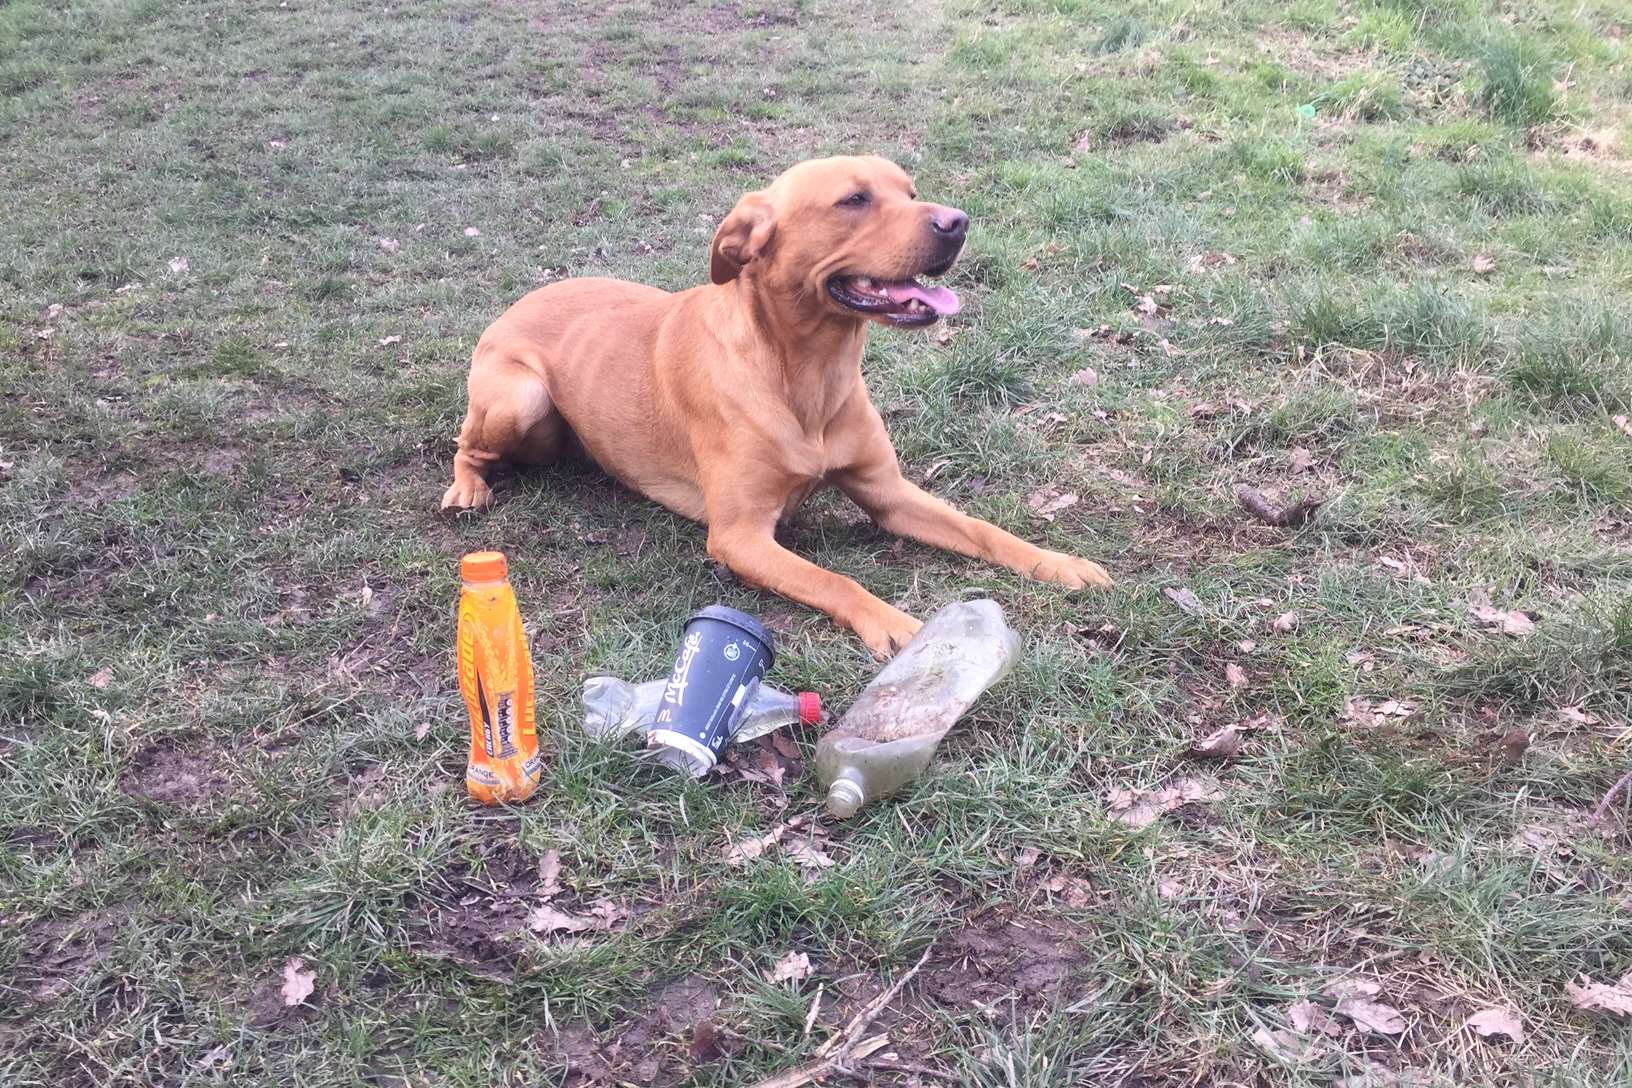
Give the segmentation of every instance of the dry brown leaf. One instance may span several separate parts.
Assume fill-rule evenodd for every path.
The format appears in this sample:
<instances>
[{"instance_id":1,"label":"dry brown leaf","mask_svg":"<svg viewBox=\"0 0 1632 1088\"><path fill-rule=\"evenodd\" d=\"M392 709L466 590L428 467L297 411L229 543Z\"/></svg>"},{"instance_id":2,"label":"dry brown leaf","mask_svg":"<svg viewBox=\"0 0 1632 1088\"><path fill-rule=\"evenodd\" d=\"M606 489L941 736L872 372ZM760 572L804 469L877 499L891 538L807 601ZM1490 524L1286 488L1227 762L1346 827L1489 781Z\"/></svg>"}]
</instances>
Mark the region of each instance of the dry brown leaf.
<instances>
[{"instance_id":1,"label":"dry brown leaf","mask_svg":"<svg viewBox=\"0 0 1632 1088\"><path fill-rule=\"evenodd\" d=\"M1624 433L1632 438L1632 417L1625 415L1615 415L1612 418L1617 427Z\"/></svg>"},{"instance_id":2,"label":"dry brown leaf","mask_svg":"<svg viewBox=\"0 0 1632 1088\"><path fill-rule=\"evenodd\" d=\"M1507 610L1497 609L1488 605L1475 603L1470 606L1470 611L1483 625L1497 629L1503 633L1514 636L1524 636L1532 633L1535 628L1534 618L1529 614L1520 610Z\"/></svg>"},{"instance_id":3,"label":"dry brown leaf","mask_svg":"<svg viewBox=\"0 0 1632 1088\"><path fill-rule=\"evenodd\" d=\"M1300 620L1299 613L1295 611L1289 611L1279 615L1272 621L1271 626L1274 631L1281 633L1289 633L1298 627Z\"/></svg>"},{"instance_id":4,"label":"dry brown leaf","mask_svg":"<svg viewBox=\"0 0 1632 1088\"><path fill-rule=\"evenodd\" d=\"M390 253L395 253L399 251L400 247L400 241L392 237L382 237L377 240L380 248Z\"/></svg>"},{"instance_id":5,"label":"dry brown leaf","mask_svg":"<svg viewBox=\"0 0 1632 1088\"><path fill-rule=\"evenodd\" d=\"M1618 1017L1632 1017L1632 971L1615 983L1611 984L1598 983L1583 975L1579 983L1567 983L1565 987L1566 998L1577 1008L1589 1012L1599 1012Z\"/></svg>"},{"instance_id":6,"label":"dry brown leaf","mask_svg":"<svg viewBox=\"0 0 1632 1088\"><path fill-rule=\"evenodd\" d=\"M429 734L431 730L431 724L427 721L419 724L416 728L414 734L416 741L423 741Z\"/></svg>"},{"instance_id":7,"label":"dry brown leaf","mask_svg":"<svg viewBox=\"0 0 1632 1088\"><path fill-rule=\"evenodd\" d=\"M1314 463L1311 451L1303 447L1295 447L1292 453L1292 459L1289 466L1289 471L1293 473L1301 473L1310 471Z\"/></svg>"},{"instance_id":8,"label":"dry brown leaf","mask_svg":"<svg viewBox=\"0 0 1632 1088\"><path fill-rule=\"evenodd\" d=\"M809 840L797 839L784 844L783 849L798 864L807 870L830 868L836 865L836 861Z\"/></svg>"},{"instance_id":9,"label":"dry brown leaf","mask_svg":"<svg viewBox=\"0 0 1632 1088\"><path fill-rule=\"evenodd\" d=\"M800 982L810 976L812 970L808 955L801 952L790 952L775 964L768 978L772 983L787 981Z\"/></svg>"},{"instance_id":10,"label":"dry brown leaf","mask_svg":"<svg viewBox=\"0 0 1632 1088\"><path fill-rule=\"evenodd\" d=\"M778 843L792 830L802 826L804 819L798 818L778 825L762 836L748 836L727 845L723 853L723 860L729 865L740 866L758 858L770 848Z\"/></svg>"},{"instance_id":11,"label":"dry brown leaf","mask_svg":"<svg viewBox=\"0 0 1632 1088\"><path fill-rule=\"evenodd\" d=\"M1285 1029L1271 1029L1260 1025L1251 1036L1251 1041L1268 1056L1289 1064L1298 1064L1311 1061L1319 1057L1325 1048L1325 1044L1318 1040L1306 1038Z\"/></svg>"},{"instance_id":12,"label":"dry brown leaf","mask_svg":"<svg viewBox=\"0 0 1632 1088\"><path fill-rule=\"evenodd\" d=\"M1324 1007L1305 998L1293 1003L1287 1010L1289 1020L1295 1030L1305 1034L1321 1033L1334 1037L1342 1036L1343 1029L1327 1012Z\"/></svg>"},{"instance_id":13,"label":"dry brown leaf","mask_svg":"<svg viewBox=\"0 0 1632 1088\"><path fill-rule=\"evenodd\" d=\"M1096 370L1090 367L1086 367L1072 374L1068 381L1073 385L1091 387L1100 383L1100 375Z\"/></svg>"},{"instance_id":14,"label":"dry brown leaf","mask_svg":"<svg viewBox=\"0 0 1632 1088\"><path fill-rule=\"evenodd\" d=\"M229 1065L231 1060L232 1052L226 1045L217 1045L200 1058L195 1064L199 1067L207 1069L219 1065Z\"/></svg>"},{"instance_id":15,"label":"dry brown leaf","mask_svg":"<svg viewBox=\"0 0 1632 1088\"><path fill-rule=\"evenodd\" d=\"M786 759L792 760L800 758L800 752L797 742L785 734L779 732L771 734L770 739L771 745L779 755Z\"/></svg>"},{"instance_id":16,"label":"dry brown leaf","mask_svg":"<svg viewBox=\"0 0 1632 1088\"><path fill-rule=\"evenodd\" d=\"M177 257L172 259L168 262L168 266L171 272L178 274L189 271L190 267L190 261L185 257Z\"/></svg>"},{"instance_id":17,"label":"dry brown leaf","mask_svg":"<svg viewBox=\"0 0 1632 1088\"><path fill-rule=\"evenodd\" d=\"M1193 744L1189 750L1190 754L1198 757L1225 760L1234 759L1239 755L1244 745L1245 738L1241 730L1232 724L1216 730L1205 738Z\"/></svg>"},{"instance_id":18,"label":"dry brown leaf","mask_svg":"<svg viewBox=\"0 0 1632 1088\"><path fill-rule=\"evenodd\" d=\"M306 969L305 961L298 956L288 958L282 969L283 982L281 994L284 1005L288 1007L298 1006L306 1001L314 992L316 974L315 969Z\"/></svg>"},{"instance_id":19,"label":"dry brown leaf","mask_svg":"<svg viewBox=\"0 0 1632 1088\"><path fill-rule=\"evenodd\" d=\"M1112 789L1106 794L1107 816L1134 828L1148 826L1163 814L1193 802L1207 802L1222 799L1223 794L1214 783L1195 778L1181 778L1158 790L1128 789Z\"/></svg>"},{"instance_id":20,"label":"dry brown leaf","mask_svg":"<svg viewBox=\"0 0 1632 1088\"><path fill-rule=\"evenodd\" d=\"M1203 609L1202 604L1193 592L1186 588L1180 587L1164 588L1163 593L1183 611L1191 615L1199 614Z\"/></svg>"},{"instance_id":21,"label":"dry brown leaf","mask_svg":"<svg viewBox=\"0 0 1632 1088\"><path fill-rule=\"evenodd\" d=\"M547 935L559 932L575 933L597 928L594 920L574 915L556 908L548 904L541 904L529 913L527 920L528 927L535 932Z\"/></svg>"},{"instance_id":22,"label":"dry brown leaf","mask_svg":"<svg viewBox=\"0 0 1632 1088\"><path fill-rule=\"evenodd\" d=\"M1048 890L1060 895L1067 906L1076 909L1085 908L1092 904L1094 898L1091 884L1084 879L1063 875L1056 875L1043 886Z\"/></svg>"},{"instance_id":23,"label":"dry brown leaf","mask_svg":"<svg viewBox=\"0 0 1632 1088\"><path fill-rule=\"evenodd\" d=\"M481 231L477 228L473 226L464 228L463 233L466 237L480 237Z\"/></svg>"},{"instance_id":24,"label":"dry brown leaf","mask_svg":"<svg viewBox=\"0 0 1632 1088\"><path fill-rule=\"evenodd\" d=\"M1244 669L1234 662L1226 664L1224 672L1226 680L1232 688L1238 688L1248 684L1248 678Z\"/></svg>"},{"instance_id":25,"label":"dry brown leaf","mask_svg":"<svg viewBox=\"0 0 1632 1088\"><path fill-rule=\"evenodd\" d=\"M1334 1006L1334 1013L1349 1018L1358 1028L1369 1033L1390 1036L1403 1033L1406 1028L1406 1022L1397 1009L1387 1004L1360 997L1344 997Z\"/></svg>"},{"instance_id":26,"label":"dry brown leaf","mask_svg":"<svg viewBox=\"0 0 1632 1088\"><path fill-rule=\"evenodd\" d=\"M1033 518L1044 521L1052 522L1058 513L1076 504L1080 497L1074 493L1061 493L1055 488L1051 486L1034 491L1027 499L1027 506Z\"/></svg>"},{"instance_id":27,"label":"dry brown leaf","mask_svg":"<svg viewBox=\"0 0 1632 1088\"><path fill-rule=\"evenodd\" d=\"M378 340L378 346L390 346L401 342L403 338L399 335L390 335Z\"/></svg>"},{"instance_id":28,"label":"dry brown leaf","mask_svg":"<svg viewBox=\"0 0 1632 1088\"><path fill-rule=\"evenodd\" d=\"M540 882L537 894L542 900L548 900L561 891L559 876L562 869L559 851L552 848L539 859L538 870Z\"/></svg>"},{"instance_id":29,"label":"dry brown leaf","mask_svg":"<svg viewBox=\"0 0 1632 1088\"><path fill-rule=\"evenodd\" d=\"M1485 1039L1495 1035L1504 1035L1515 1043L1522 1044L1525 1036L1521 1016L1512 1008L1494 1007L1475 1013L1466 1020L1465 1025Z\"/></svg>"},{"instance_id":30,"label":"dry brown leaf","mask_svg":"<svg viewBox=\"0 0 1632 1088\"><path fill-rule=\"evenodd\" d=\"M1025 846L1015 857L1013 863L1016 870L1023 870L1035 864L1040 859L1040 850L1034 846Z\"/></svg>"},{"instance_id":31,"label":"dry brown leaf","mask_svg":"<svg viewBox=\"0 0 1632 1088\"><path fill-rule=\"evenodd\" d=\"M1488 254L1480 253L1472 257L1471 266L1474 273L1479 276L1487 276L1496 270L1496 263L1493 257Z\"/></svg>"},{"instance_id":32,"label":"dry brown leaf","mask_svg":"<svg viewBox=\"0 0 1632 1088\"><path fill-rule=\"evenodd\" d=\"M106 689L112 681L112 674L109 668L104 667L93 674L87 679L87 683L91 686L98 689Z\"/></svg>"},{"instance_id":33,"label":"dry brown leaf","mask_svg":"<svg viewBox=\"0 0 1632 1088\"><path fill-rule=\"evenodd\" d=\"M1598 724L1598 719L1589 713L1584 711L1578 706L1561 708L1558 713L1561 719L1569 723L1589 726Z\"/></svg>"}]
</instances>

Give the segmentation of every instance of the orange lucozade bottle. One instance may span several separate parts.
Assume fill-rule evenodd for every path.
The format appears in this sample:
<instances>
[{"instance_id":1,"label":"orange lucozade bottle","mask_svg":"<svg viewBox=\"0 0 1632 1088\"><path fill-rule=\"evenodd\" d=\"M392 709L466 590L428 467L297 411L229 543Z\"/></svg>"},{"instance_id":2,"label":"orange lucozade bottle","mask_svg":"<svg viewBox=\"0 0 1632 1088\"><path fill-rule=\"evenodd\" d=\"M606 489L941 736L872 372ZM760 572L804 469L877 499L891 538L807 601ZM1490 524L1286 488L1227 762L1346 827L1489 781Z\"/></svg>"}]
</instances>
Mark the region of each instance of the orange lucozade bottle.
<instances>
[{"instance_id":1,"label":"orange lucozade bottle","mask_svg":"<svg viewBox=\"0 0 1632 1088\"><path fill-rule=\"evenodd\" d=\"M462 587L458 615L457 660L459 685L471 717L471 737L466 780L469 796L487 805L525 801L538 787L542 767L536 728L534 681L530 654L514 592L507 578L507 563L503 553L488 551L465 554L461 561Z\"/></svg>"}]
</instances>

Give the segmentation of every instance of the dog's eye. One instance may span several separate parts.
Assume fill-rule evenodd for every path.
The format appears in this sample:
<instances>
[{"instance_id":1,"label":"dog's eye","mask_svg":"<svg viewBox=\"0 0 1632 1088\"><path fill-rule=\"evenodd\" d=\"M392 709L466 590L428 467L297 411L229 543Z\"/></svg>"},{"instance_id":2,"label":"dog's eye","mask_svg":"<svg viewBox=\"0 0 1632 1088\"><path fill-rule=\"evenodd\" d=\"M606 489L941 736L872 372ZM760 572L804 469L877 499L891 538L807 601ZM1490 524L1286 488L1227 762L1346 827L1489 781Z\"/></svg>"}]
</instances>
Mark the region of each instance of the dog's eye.
<instances>
[{"instance_id":1,"label":"dog's eye","mask_svg":"<svg viewBox=\"0 0 1632 1088\"><path fill-rule=\"evenodd\" d=\"M858 191L845 198L839 202L839 206L852 207L862 207L870 203L870 197L868 193Z\"/></svg>"}]
</instances>

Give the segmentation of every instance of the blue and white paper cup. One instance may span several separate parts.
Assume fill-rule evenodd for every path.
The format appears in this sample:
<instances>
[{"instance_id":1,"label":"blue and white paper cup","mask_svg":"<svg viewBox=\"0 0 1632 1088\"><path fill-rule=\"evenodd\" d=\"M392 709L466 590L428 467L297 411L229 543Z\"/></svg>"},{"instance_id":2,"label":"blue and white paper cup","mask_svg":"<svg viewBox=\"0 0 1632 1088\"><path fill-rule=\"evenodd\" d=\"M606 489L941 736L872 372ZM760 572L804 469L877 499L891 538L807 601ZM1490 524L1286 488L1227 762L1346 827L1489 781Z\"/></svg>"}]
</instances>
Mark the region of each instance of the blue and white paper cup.
<instances>
[{"instance_id":1,"label":"blue and white paper cup","mask_svg":"<svg viewBox=\"0 0 1632 1088\"><path fill-rule=\"evenodd\" d=\"M648 748L661 749L662 761L687 770L699 779L718 762L724 747L731 741L762 679L775 660L772 634L753 616L720 604L698 610L686 623L678 653L647 740Z\"/></svg>"}]
</instances>

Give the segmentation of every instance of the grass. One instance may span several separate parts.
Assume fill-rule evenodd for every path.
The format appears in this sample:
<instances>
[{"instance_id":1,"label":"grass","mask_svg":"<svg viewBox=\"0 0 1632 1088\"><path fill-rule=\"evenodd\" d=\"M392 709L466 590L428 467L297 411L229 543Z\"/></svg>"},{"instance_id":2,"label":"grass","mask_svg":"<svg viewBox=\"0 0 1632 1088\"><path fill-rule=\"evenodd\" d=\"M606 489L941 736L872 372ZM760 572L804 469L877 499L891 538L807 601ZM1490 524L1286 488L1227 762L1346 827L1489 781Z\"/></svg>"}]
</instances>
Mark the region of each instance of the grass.
<instances>
[{"instance_id":1,"label":"grass","mask_svg":"<svg viewBox=\"0 0 1632 1088\"><path fill-rule=\"evenodd\" d=\"M0 780L0 1080L12 1085L744 1084L797 1063L935 942L923 972L876 1024L892 1040L871 1081L910 1085L914 1064L969 1085L1472 1083L1616 1085L1631 1058L1624 1026L1571 1008L1564 985L1632 971L1625 803L1606 829L1581 822L1627 765L1632 694L1632 465L1628 453L1632 191L1625 18L1610 5L1360 0L1119 5L1093 0L951 0L943 5L496 5L22 3L0 7L0 205ZM820 810L802 732L783 780L675 783L584 737L575 722L584 674L656 675L686 614L715 599L764 615L780 639L776 679L845 707L875 666L824 618L742 586L708 562L701 532L578 465L507 477L488 516L439 520L469 349L485 324L524 290L566 275L620 275L679 289L702 279L709 234L737 196L801 157L855 149L896 156L930 197L970 210L976 231L952 282L968 305L946 329L872 337L867 377L911 475L972 512L1109 564L1120 588L1077 598L887 537L826 495L787 528L789 546L920 615L973 593L1000 599L1028 650L908 793L825 832L826 869L773 850L746 867L722 860L727 842ZM465 733L450 666L456 556L482 546L507 550L533 642L549 767L542 797L517 811L472 811L458 786ZM1254 1032L1288 1028L1292 1002L1358 978L1407 1021L1397 1037L1346 1031L1300 1062L1265 1053ZM613 929L566 940L525 930L546 851L561 855L562 910L607 900L630 911ZM1224 795L1132 829L1108 814L1107 793L1207 773ZM1235 483L1330 500L1312 527L1281 532L1246 521L1230 494ZM1239 760L1198 768L1182 753L1223 724L1255 724ZM1523 1017L1524 1042L1476 1037L1465 1018L1498 1005ZM277 996L289 956L316 970L315 998L291 1010ZM1479 602L1536 616L1533 635L1503 636L1469 611ZM1051 524L1031 521L1024 500L1043 485L1081 496ZM810 956L810 978L766 981L788 952ZM1515 728L1530 738L1517 760L1497 742Z\"/></svg>"}]
</instances>

